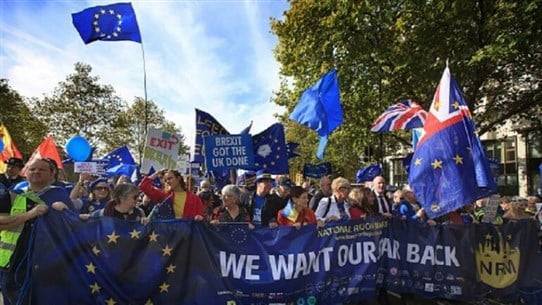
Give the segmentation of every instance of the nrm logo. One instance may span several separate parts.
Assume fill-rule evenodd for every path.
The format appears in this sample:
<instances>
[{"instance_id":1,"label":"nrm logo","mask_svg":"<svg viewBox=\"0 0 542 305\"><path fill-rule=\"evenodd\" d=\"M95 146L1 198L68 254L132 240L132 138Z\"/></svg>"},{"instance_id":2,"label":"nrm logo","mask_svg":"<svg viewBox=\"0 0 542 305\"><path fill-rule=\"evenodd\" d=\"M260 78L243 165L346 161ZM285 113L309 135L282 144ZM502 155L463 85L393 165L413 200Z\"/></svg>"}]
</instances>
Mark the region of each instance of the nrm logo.
<instances>
[{"instance_id":1,"label":"nrm logo","mask_svg":"<svg viewBox=\"0 0 542 305\"><path fill-rule=\"evenodd\" d=\"M487 234L483 240L478 244L476 251L476 257L477 269L480 280L484 283L494 288L504 288L509 286L517 280L520 260L520 252L518 248L512 246L512 238L510 234L504 239L499 230L496 236Z\"/></svg>"}]
</instances>

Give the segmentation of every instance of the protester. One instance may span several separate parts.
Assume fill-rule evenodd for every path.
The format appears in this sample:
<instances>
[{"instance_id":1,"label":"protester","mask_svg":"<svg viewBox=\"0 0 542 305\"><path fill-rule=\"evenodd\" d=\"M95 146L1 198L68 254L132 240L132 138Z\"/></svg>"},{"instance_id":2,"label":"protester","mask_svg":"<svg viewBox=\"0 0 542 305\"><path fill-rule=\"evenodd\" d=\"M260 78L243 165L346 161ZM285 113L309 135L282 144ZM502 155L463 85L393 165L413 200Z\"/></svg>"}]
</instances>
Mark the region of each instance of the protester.
<instances>
[{"instance_id":1,"label":"protester","mask_svg":"<svg viewBox=\"0 0 542 305\"><path fill-rule=\"evenodd\" d=\"M256 190L251 195L248 200L248 208L247 206L252 223L256 226L271 227L275 227L278 225L276 219L277 212L285 207L285 202L276 195L270 193L272 186L272 182L273 180L270 174L264 173L260 173L256 178Z\"/></svg>"},{"instance_id":2,"label":"protester","mask_svg":"<svg viewBox=\"0 0 542 305\"><path fill-rule=\"evenodd\" d=\"M300 227L304 225L311 224L317 224L316 216L312 210L308 206L308 191L299 186L293 186L290 190L290 198L286 206L277 213L277 222L279 225ZM323 222L318 222L318 225L323 225Z\"/></svg>"},{"instance_id":3,"label":"protester","mask_svg":"<svg viewBox=\"0 0 542 305\"><path fill-rule=\"evenodd\" d=\"M18 158L9 158L6 163L7 168L5 173L0 175L0 215L9 215L11 208L11 202L10 191L12 187L25 180L23 177L19 175L21 171L24 166L23 160Z\"/></svg>"},{"instance_id":4,"label":"protester","mask_svg":"<svg viewBox=\"0 0 542 305\"><path fill-rule=\"evenodd\" d=\"M525 208L527 205L526 200L525 200L521 198L515 198L515 200L512 200L508 205L508 207L503 216L504 221L506 224L506 222L530 218L530 215L525 212Z\"/></svg>"},{"instance_id":5,"label":"protester","mask_svg":"<svg viewBox=\"0 0 542 305\"><path fill-rule=\"evenodd\" d=\"M283 202L283 205L286 205L290 198L290 190L293 185L289 177L285 176L279 176L277 180L277 187L273 189L273 193L279 197Z\"/></svg>"},{"instance_id":6,"label":"protester","mask_svg":"<svg viewBox=\"0 0 542 305\"><path fill-rule=\"evenodd\" d=\"M223 206L215 209L217 210L214 214L211 224L226 223L248 223L250 228L255 228L250 222L250 216L247 211L244 207L240 206L240 201L241 191L237 186L230 184L223 187L222 192L222 196Z\"/></svg>"},{"instance_id":7,"label":"protester","mask_svg":"<svg viewBox=\"0 0 542 305\"><path fill-rule=\"evenodd\" d=\"M359 188L353 188L350 192L348 196L348 202L350 206L349 212L352 219L358 219L366 217L369 213L368 208L369 203L366 195L364 192L364 187Z\"/></svg>"},{"instance_id":8,"label":"protester","mask_svg":"<svg viewBox=\"0 0 542 305\"><path fill-rule=\"evenodd\" d=\"M393 201L392 214L397 217L399 217L403 219L411 219L415 214L414 208L411 205L408 201L404 199L403 195L404 191L398 190L394 192L393 197ZM405 193L407 192L409 191L405 191Z\"/></svg>"},{"instance_id":9,"label":"protester","mask_svg":"<svg viewBox=\"0 0 542 305\"><path fill-rule=\"evenodd\" d=\"M311 199L309 203L310 208L314 211L316 211L320 202L322 198L331 196L332 195L331 184L331 177L329 176L323 176L320 180L320 188L314 195Z\"/></svg>"},{"instance_id":10,"label":"protester","mask_svg":"<svg viewBox=\"0 0 542 305\"><path fill-rule=\"evenodd\" d=\"M106 178L100 178L93 181L89 184L88 183L92 177L88 174L81 174L78 183L76 183L70 194L70 198L76 207L80 207L80 213L83 214L91 213L97 210L104 208L108 201L110 200L111 186ZM85 196L87 192L84 186L88 184L89 192L88 197Z\"/></svg>"},{"instance_id":11,"label":"protester","mask_svg":"<svg viewBox=\"0 0 542 305\"><path fill-rule=\"evenodd\" d=\"M375 204L378 209L378 213L386 217L392 217L392 207L385 193L386 191L385 184L385 180L383 176L378 176L373 179L372 187L373 185L373 191L375 195Z\"/></svg>"},{"instance_id":12,"label":"protester","mask_svg":"<svg viewBox=\"0 0 542 305\"><path fill-rule=\"evenodd\" d=\"M203 220L203 204L197 195L187 190L183 177L177 170L163 170L143 178L139 187L153 202L160 202L154 208L149 217L155 217L167 219L170 218L177 218ZM153 185L153 179L163 176L166 189L162 190Z\"/></svg>"},{"instance_id":13,"label":"protester","mask_svg":"<svg viewBox=\"0 0 542 305\"><path fill-rule=\"evenodd\" d=\"M346 179L342 177L337 177L339 178L334 179L331 186L332 190L332 195L329 197L322 198L319 204L315 214L316 214L317 219L325 222L341 220L346 220L350 219L349 209L349 205L346 200L350 191L350 182Z\"/></svg>"},{"instance_id":14,"label":"protester","mask_svg":"<svg viewBox=\"0 0 542 305\"><path fill-rule=\"evenodd\" d=\"M17 195L12 202L10 216L6 219L7 223L0 234L0 286L4 299L4 304L13 304L17 300L18 294L21 290L22 280L18 277L26 273L27 257L24 255L28 246L33 225L33 222L29 220L43 214L47 211L47 206L57 210L74 209L67 192L64 188L52 185L55 173L55 165L46 159L37 159L28 165L27 175L29 186L27 191ZM19 304L29 304L29 300L25 299Z\"/></svg>"},{"instance_id":15,"label":"protester","mask_svg":"<svg viewBox=\"0 0 542 305\"><path fill-rule=\"evenodd\" d=\"M144 221L145 214L143 210L136 205L139 195L139 188L133 184L123 183L116 186L112 191L111 200L107 203L105 207L95 211L90 214L81 214L80 219L87 219L90 217L111 217L123 220L134 221Z\"/></svg>"}]
</instances>

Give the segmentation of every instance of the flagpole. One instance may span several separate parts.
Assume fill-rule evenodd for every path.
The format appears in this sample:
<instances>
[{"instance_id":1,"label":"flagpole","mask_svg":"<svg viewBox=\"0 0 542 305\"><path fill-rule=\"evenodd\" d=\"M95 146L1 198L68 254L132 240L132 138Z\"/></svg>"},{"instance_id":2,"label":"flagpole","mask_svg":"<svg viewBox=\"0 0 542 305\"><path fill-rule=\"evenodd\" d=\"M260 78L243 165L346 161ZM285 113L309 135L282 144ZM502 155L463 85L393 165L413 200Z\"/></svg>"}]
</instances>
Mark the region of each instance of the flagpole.
<instances>
[{"instance_id":1,"label":"flagpole","mask_svg":"<svg viewBox=\"0 0 542 305\"><path fill-rule=\"evenodd\" d=\"M143 73L144 95L144 132L143 130L144 137L144 141L146 141L147 132L148 126L148 110L147 89L146 70L145 51L144 53L143 41L141 41L141 45L143 64ZM140 152L139 157L139 163L141 166L142 162L142 152Z\"/></svg>"}]
</instances>

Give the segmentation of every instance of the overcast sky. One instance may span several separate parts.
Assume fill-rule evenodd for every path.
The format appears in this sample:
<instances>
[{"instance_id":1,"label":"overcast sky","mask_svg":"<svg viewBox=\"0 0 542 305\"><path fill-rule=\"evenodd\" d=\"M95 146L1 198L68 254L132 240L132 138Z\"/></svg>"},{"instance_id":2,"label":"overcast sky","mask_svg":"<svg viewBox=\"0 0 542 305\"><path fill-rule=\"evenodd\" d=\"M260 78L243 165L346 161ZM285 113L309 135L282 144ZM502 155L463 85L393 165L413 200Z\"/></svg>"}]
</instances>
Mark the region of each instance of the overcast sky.
<instances>
[{"instance_id":1,"label":"overcast sky","mask_svg":"<svg viewBox=\"0 0 542 305\"><path fill-rule=\"evenodd\" d=\"M188 145L193 146L195 123L195 107L211 113L232 133L238 133L254 119L253 133L261 131L274 122L273 113L283 111L269 101L279 84L279 66L272 53L277 40L270 32L270 17L282 19L283 12L288 9L288 3L282 0L264 1L223 1L133 1L145 51L147 69L147 87L148 97L156 102L165 112L167 117L181 127L188 140ZM101 83L113 85L118 95L130 103L135 96L144 96L141 44L127 41L107 42L98 41L85 46L72 24L71 14L92 6L110 4L115 2L91 1L26 1L2 0L0 6L0 78L7 78L12 87L25 97L39 97L45 94L51 94L55 86L74 70L74 63L83 62L93 66L93 74L100 77Z\"/></svg>"}]
</instances>

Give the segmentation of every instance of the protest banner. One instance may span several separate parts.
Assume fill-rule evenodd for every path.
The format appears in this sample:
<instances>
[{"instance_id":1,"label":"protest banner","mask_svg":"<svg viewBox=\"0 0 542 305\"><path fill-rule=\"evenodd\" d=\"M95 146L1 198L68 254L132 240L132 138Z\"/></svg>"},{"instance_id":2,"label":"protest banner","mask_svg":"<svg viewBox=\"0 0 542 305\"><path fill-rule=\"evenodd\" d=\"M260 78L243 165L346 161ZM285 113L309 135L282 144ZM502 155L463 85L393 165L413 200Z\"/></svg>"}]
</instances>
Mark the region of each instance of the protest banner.
<instances>
[{"instance_id":1,"label":"protest banner","mask_svg":"<svg viewBox=\"0 0 542 305\"><path fill-rule=\"evenodd\" d=\"M156 171L163 169L177 169L178 154L179 150L181 137L178 135L152 128L148 132L143 155L143 159L141 167L141 172L146 173L149 171L152 166Z\"/></svg>"},{"instance_id":2,"label":"protest banner","mask_svg":"<svg viewBox=\"0 0 542 305\"><path fill-rule=\"evenodd\" d=\"M430 298L443 298L455 300L473 300L489 295L513 298L536 296L531 291L542 291L542 257L536 246L538 229L535 222L526 220L503 225L477 224L466 226L430 226L417 222L377 217L332 223L320 228L313 226L248 229L247 225L229 224L210 226L204 223L185 221L154 221L145 226L138 223L124 222L107 217L84 223L76 215L52 210L36 221L35 242L32 257L32 297L36 305L47 304L53 299L57 305L92 304L99 298L117 304L266 304L270 303L305 304L348 304L374 297L379 288L400 293L411 293Z\"/></svg>"},{"instance_id":3,"label":"protest banner","mask_svg":"<svg viewBox=\"0 0 542 305\"><path fill-rule=\"evenodd\" d=\"M206 164L208 171L216 171L233 168L252 168L254 165L254 155L252 137L248 134L241 134L239 135L229 135L207 136L204 140L204 145Z\"/></svg>"}]
</instances>

